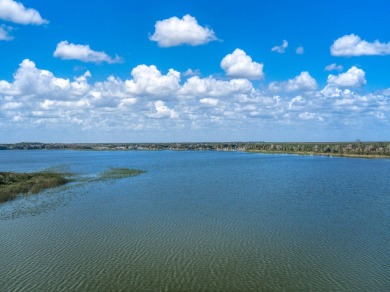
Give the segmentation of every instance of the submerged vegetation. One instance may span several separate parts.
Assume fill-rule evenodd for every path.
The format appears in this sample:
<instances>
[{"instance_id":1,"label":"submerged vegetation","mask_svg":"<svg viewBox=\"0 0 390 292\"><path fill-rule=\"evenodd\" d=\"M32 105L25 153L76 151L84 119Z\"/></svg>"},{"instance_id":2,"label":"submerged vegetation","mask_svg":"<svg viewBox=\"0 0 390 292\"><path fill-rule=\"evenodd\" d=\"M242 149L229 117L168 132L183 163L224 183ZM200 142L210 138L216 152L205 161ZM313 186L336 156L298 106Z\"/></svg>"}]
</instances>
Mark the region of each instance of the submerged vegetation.
<instances>
[{"instance_id":1,"label":"submerged vegetation","mask_svg":"<svg viewBox=\"0 0 390 292\"><path fill-rule=\"evenodd\" d=\"M0 203L8 201L14 199L21 194L36 194L43 190L66 184L70 181L65 174L52 172L21 173L9 172L0 172Z\"/></svg>"},{"instance_id":2,"label":"submerged vegetation","mask_svg":"<svg viewBox=\"0 0 390 292\"><path fill-rule=\"evenodd\" d=\"M136 176L142 174L146 172L142 170L123 168L111 168L101 173L99 177L99 180L115 179L119 179Z\"/></svg>"},{"instance_id":3,"label":"submerged vegetation","mask_svg":"<svg viewBox=\"0 0 390 292\"><path fill-rule=\"evenodd\" d=\"M54 172L50 171L30 173L0 172L0 203L15 199L18 195L25 194L37 194L46 189L60 186L72 181L83 183L89 183L131 177L145 173L145 171L141 170L125 168L111 168L101 173L97 177L85 179L75 177L71 179L69 177L74 176L74 174L62 172Z\"/></svg>"}]
</instances>

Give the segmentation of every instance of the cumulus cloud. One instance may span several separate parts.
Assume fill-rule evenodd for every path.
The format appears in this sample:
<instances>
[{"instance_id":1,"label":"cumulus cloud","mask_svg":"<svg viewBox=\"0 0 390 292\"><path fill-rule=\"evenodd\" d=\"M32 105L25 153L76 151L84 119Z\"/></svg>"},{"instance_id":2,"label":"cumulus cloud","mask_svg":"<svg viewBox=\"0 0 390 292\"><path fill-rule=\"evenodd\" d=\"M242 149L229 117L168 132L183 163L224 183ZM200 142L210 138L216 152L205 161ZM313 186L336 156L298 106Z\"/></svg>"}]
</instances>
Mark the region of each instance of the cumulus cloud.
<instances>
[{"instance_id":1,"label":"cumulus cloud","mask_svg":"<svg viewBox=\"0 0 390 292\"><path fill-rule=\"evenodd\" d=\"M353 56L374 55L390 55L390 42L386 43L382 43L377 40L373 42L368 42L362 39L358 36L354 34L349 34L351 35L346 35L334 41L334 42L330 49L333 56L340 56L349 57Z\"/></svg>"},{"instance_id":2,"label":"cumulus cloud","mask_svg":"<svg viewBox=\"0 0 390 292\"><path fill-rule=\"evenodd\" d=\"M18 95L42 97L48 96L54 92L65 94L70 87L70 83L69 79L57 78L50 72L46 70L41 70L37 68L34 62L28 59L24 59L21 64L20 62L19 68L14 75L14 82L5 86L0 86L0 93L12 95Z\"/></svg>"},{"instance_id":3,"label":"cumulus cloud","mask_svg":"<svg viewBox=\"0 0 390 292\"><path fill-rule=\"evenodd\" d=\"M217 106L219 102L219 100L215 98L203 98L199 100L200 103L210 106Z\"/></svg>"},{"instance_id":4,"label":"cumulus cloud","mask_svg":"<svg viewBox=\"0 0 390 292\"><path fill-rule=\"evenodd\" d=\"M273 82L269 85L269 89L274 92L278 92L283 91L287 92L300 91L313 91L317 89L317 83L315 79L306 71L304 71L294 78L284 82Z\"/></svg>"},{"instance_id":5,"label":"cumulus cloud","mask_svg":"<svg viewBox=\"0 0 390 292\"><path fill-rule=\"evenodd\" d=\"M343 70L343 66L341 65L337 65L336 63L332 63L332 64L326 66L324 70L327 71L341 71Z\"/></svg>"},{"instance_id":6,"label":"cumulus cloud","mask_svg":"<svg viewBox=\"0 0 390 292\"><path fill-rule=\"evenodd\" d=\"M288 42L287 40L283 40L283 41L282 45L273 47L271 50L271 51L276 52L281 54L285 53L285 50L288 46Z\"/></svg>"},{"instance_id":7,"label":"cumulus cloud","mask_svg":"<svg viewBox=\"0 0 390 292\"><path fill-rule=\"evenodd\" d=\"M341 87L360 87L366 84L365 73L363 70L358 68L354 66L352 66L348 71L344 73L340 73L340 74L336 76L331 74L328 76L327 83L332 86Z\"/></svg>"},{"instance_id":8,"label":"cumulus cloud","mask_svg":"<svg viewBox=\"0 0 390 292\"><path fill-rule=\"evenodd\" d=\"M180 72L170 69L166 75L164 75L153 65L149 66L145 65L139 65L132 70L131 74L133 78L132 80L126 80L125 84L128 92L139 95L145 95L166 96L175 94L178 90L180 86L179 84L180 80Z\"/></svg>"},{"instance_id":9,"label":"cumulus cloud","mask_svg":"<svg viewBox=\"0 0 390 292\"><path fill-rule=\"evenodd\" d=\"M205 44L212 41L217 40L217 38L212 30L207 27L203 27L199 25L195 17L190 16L192 15L186 14L181 20L177 17L172 17L168 19L157 21L155 25L155 30L154 34L149 37L150 40L157 42L160 47L170 47L175 46L186 45L195 46Z\"/></svg>"},{"instance_id":10,"label":"cumulus cloud","mask_svg":"<svg viewBox=\"0 0 390 292\"><path fill-rule=\"evenodd\" d=\"M166 105L164 101L158 100L153 103L154 108L154 112L147 115L149 116L149 117L161 119L164 118L168 118L173 119L178 118L178 114L172 109L171 109Z\"/></svg>"},{"instance_id":11,"label":"cumulus cloud","mask_svg":"<svg viewBox=\"0 0 390 292\"><path fill-rule=\"evenodd\" d=\"M264 77L263 68L263 64L252 61L252 58L246 54L246 52L242 50L237 48L232 54L228 54L222 59L221 64L222 69L224 70L227 76L239 78L256 79L263 79Z\"/></svg>"},{"instance_id":12,"label":"cumulus cloud","mask_svg":"<svg viewBox=\"0 0 390 292\"><path fill-rule=\"evenodd\" d=\"M300 55L304 54L304 47L301 46L296 49L296 54Z\"/></svg>"},{"instance_id":13,"label":"cumulus cloud","mask_svg":"<svg viewBox=\"0 0 390 292\"><path fill-rule=\"evenodd\" d=\"M14 81L10 83L4 80L0 80L0 96L2 95L12 97L19 97L25 101L33 99L35 100L44 99L61 99L65 98L70 99L76 99L87 94L90 89L87 78L91 76L90 72L88 71L81 76L74 78L74 82L67 79L57 77L50 71L37 68L35 63L29 59L25 59L20 64L18 69L14 75Z\"/></svg>"},{"instance_id":14,"label":"cumulus cloud","mask_svg":"<svg viewBox=\"0 0 390 292\"><path fill-rule=\"evenodd\" d=\"M65 60L78 60L83 62L100 63L105 62L110 64L122 62L122 60L119 56L111 57L104 52L95 51L91 49L89 45L82 45L70 43L67 41L62 41L57 44L56 50L54 51L53 56Z\"/></svg>"},{"instance_id":15,"label":"cumulus cloud","mask_svg":"<svg viewBox=\"0 0 390 292\"><path fill-rule=\"evenodd\" d=\"M244 79L234 79L229 81L217 80L211 77L205 78L200 78L197 76L189 78L181 88L178 95L189 97L219 97L234 96L242 94L248 94L254 90L252 84L248 80Z\"/></svg>"},{"instance_id":16,"label":"cumulus cloud","mask_svg":"<svg viewBox=\"0 0 390 292\"><path fill-rule=\"evenodd\" d=\"M29 24L40 25L49 23L48 21L42 18L40 14L37 10L30 8L25 8L24 5L19 2L11 0L0 0L0 18L4 20L20 24L28 25Z\"/></svg>"},{"instance_id":17,"label":"cumulus cloud","mask_svg":"<svg viewBox=\"0 0 390 292\"><path fill-rule=\"evenodd\" d=\"M140 141L148 137L159 139L173 133L189 134L189 130L218 133L225 131L229 133L233 130L239 132L246 131L252 134L264 127L262 134L287 127L287 131L310 124L314 126L321 125L321 131L328 127L331 134L337 126L355 124L360 133L363 125L369 127L381 125L387 129L390 124L390 90L386 90L365 94L354 90L353 85L365 84L364 71L353 67L346 72L328 78L328 86L322 90L316 89L316 81L306 72L284 82L275 83L267 89L254 88L249 79L234 79L226 80L213 77L202 78L196 75L182 81L178 71L171 69L164 74L155 66L138 65L132 70L129 78L124 80L113 75L101 81L92 83L90 71L70 79L57 77L53 72L38 68L33 61L27 59L22 61L13 76L13 81L0 80L0 134L11 133L16 127L18 131L17 140L26 134L43 139L47 132L58 140L69 139L69 132L73 136L86 137L86 133L95 133L94 137L112 138L115 133L126 140L136 134Z\"/></svg>"}]
</instances>

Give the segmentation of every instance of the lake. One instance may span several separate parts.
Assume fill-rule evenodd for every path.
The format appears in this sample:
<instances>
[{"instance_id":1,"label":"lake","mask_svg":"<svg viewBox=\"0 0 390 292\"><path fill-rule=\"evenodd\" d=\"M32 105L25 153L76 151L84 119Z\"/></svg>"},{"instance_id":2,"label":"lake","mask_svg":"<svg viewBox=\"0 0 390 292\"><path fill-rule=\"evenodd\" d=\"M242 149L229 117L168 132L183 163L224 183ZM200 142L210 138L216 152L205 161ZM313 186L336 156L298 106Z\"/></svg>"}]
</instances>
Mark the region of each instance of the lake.
<instances>
[{"instance_id":1,"label":"lake","mask_svg":"<svg viewBox=\"0 0 390 292\"><path fill-rule=\"evenodd\" d=\"M0 151L0 171L26 172L51 169L75 172L80 178L94 177L111 167L124 167L145 170L146 174L124 179L95 182L84 180L0 205L0 290L55 291L111 291L115 290L152 291L390 291L390 160L380 159L374 160L308 156L254 154L235 152L132 151Z\"/></svg>"}]
</instances>

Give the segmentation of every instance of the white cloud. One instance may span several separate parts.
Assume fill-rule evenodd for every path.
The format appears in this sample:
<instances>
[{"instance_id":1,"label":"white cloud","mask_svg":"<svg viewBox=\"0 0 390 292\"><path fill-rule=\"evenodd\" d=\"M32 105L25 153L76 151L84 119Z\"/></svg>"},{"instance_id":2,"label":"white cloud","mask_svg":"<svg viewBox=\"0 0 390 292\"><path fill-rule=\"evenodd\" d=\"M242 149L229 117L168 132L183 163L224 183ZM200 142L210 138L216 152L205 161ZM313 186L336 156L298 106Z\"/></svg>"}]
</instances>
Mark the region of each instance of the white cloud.
<instances>
[{"instance_id":1,"label":"white cloud","mask_svg":"<svg viewBox=\"0 0 390 292\"><path fill-rule=\"evenodd\" d=\"M20 63L18 70L14 73L14 80L12 83L2 80L0 82L0 95L11 96L19 96L26 100L33 98L38 99L60 99L64 98L73 99L87 94L90 89L87 78L91 76L88 70L84 75L75 78L75 81L72 82L68 79L55 77L53 73L47 70L38 69L33 61L26 59Z\"/></svg>"},{"instance_id":2,"label":"white cloud","mask_svg":"<svg viewBox=\"0 0 390 292\"><path fill-rule=\"evenodd\" d=\"M214 31L208 28L200 26L195 18L188 14L181 19L177 17L172 17L168 19L157 21L155 25L155 30L154 34L149 37L150 40L158 42L159 47L168 47L184 45L188 45L195 46L205 44L211 41L217 40Z\"/></svg>"},{"instance_id":3,"label":"white cloud","mask_svg":"<svg viewBox=\"0 0 390 292\"><path fill-rule=\"evenodd\" d=\"M18 109L23 107L23 103L19 102L8 102L4 103L1 107L1 109L6 110L13 110Z\"/></svg>"},{"instance_id":4,"label":"white cloud","mask_svg":"<svg viewBox=\"0 0 390 292\"><path fill-rule=\"evenodd\" d=\"M242 94L250 94L254 90L252 86L251 82L245 79L233 79L228 81L218 80L211 77L205 78L200 78L196 76L189 78L181 88L178 94L182 96L193 97L223 97L234 96Z\"/></svg>"},{"instance_id":5,"label":"white cloud","mask_svg":"<svg viewBox=\"0 0 390 292\"><path fill-rule=\"evenodd\" d=\"M282 45L273 47L271 50L271 51L279 53L285 53L285 50L288 46L288 41L284 40L283 41Z\"/></svg>"},{"instance_id":6,"label":"white cloud","mask_svg":"<svg viewBox=\"0 0 390 292\"><path fill-rule=\"evenodd\" d=\"M84 98L76 101L64 101L50 100L46 99L42 102L40 104L41 109L44 110L51 110L59 108L68 109L86 109L91 107L90 101Z\"/></svg>"},{"instance_id":7,"label":"white cloud","mask_svg":"<svg viewBox=\"0 0 390 292\"><path fill-rule=\"evenodd\" d=\"M194 70L193 70L190 68L186 70L183 74L185 76L197 76L201 75L199 70L198 69Z\"/></svg>"},{"instance_id":8,"label":"white cloud","mask_svg":"<svg viewBox=\"0 0 390 292\"><path fill-rule=\"evenodd\" d=\"M13 38L13 37L9 35L9 32L10 28L2 26L0 28L0 41L2 40L9 41L7 40L12 40Z\"/></svg>"},{"instance_id":9,"label":"white cloud","mask_svg":"<svg viewBox=\"0 0 390 292\"><path fill-rule=\"evenodd\" d=\"M24 5L19 2L11 0L0 0L0 18L3 20L25 25L32 24L39 25L48 23L48 21L42 18L40 14L37 10L30 8L25 8Z\"/></svg>"},{"instance_id":10,"label":"white cloud","mask_svg":"<svg viewBox=\"0 0 390 292\"><path fill-rule=\"evenodd\" d=\"M174 119L179 117L177 113L172 109L171 109L166 105L164 101L158 100L153 103L154 108L154 112L147 115L149 116L149 117L161 119L162 118L167 118Z\"/></svg>"},{"instance_id":11,"label":"white cloud","mask_svg":"<svg viewBox=\"0 0 390 292\"><path fill-rule=\"evenodd\" d=\"M109 56L104 52L95 51L91 49L89 45L82 45L69 43L68 41L62 41L58 43L55 51L53 54L54 57L60 58L64 60L79 60L83 62L99 63L106 62L110 64L122 62L121 58L117 56L113 58Z\"/></svg>"},{"instance_id":12,"label":"white cloud","mask_svg":"<svg viewBox=\"0 0 390 292\"><path fill-rule=\"evenodd\" d=\"M327 71L341 71L343 70L343 66L341 65L337 65L336 63L332 63L332 64L326 66L324 70Z\"/></svg>"},{"instance_id":13,"label":"white cloud","mask_svg":"<svg viewBox=\"0 0 390 292\"><path fill-rule=\"evenodd\" d=\"M349 34L351 35L346 35L334 41L334 42L330 49L333 56L340 56L349 57L353 56L374 55L390 55L390 42L386 43L382 43L377 40L371 43L361 39L360 37L354 34Z\"/></svg>"},{"instance_id":14,"label":"white cloud","mask_svg":"<svg viewBox=\"0 0 390 292\"><path fill-rule=\"evenodd\" d=\"M201 78L195 75L181 82L180 73L172 69L165 74L161 73L156 66L139 65L132 70L132 76L125 80L112 75L102 81L92 83L90 71L70 79L57 77L53 72L38 68L33 61L27 59L22 62L10 81L0 79L0 134L7 133L11 135L14 129L18 128L17 140L26 135L40 139L46 139L43 133L49 133L52 140L75 139L82 139L92 132L91 141L97 137L109 140L115 135L124 139L137 136L138 140L171 139L194 133L188 129L193 129L199 133L246 133L252 137L254 133L261 132L255 139L260 139L264 134L287 128L285 133L312 125L316 131L320 128L322 133L328 129L330 134L338 127L348 124L348 133L354 124L359 132L378 126L388 129L390 122L390 91L386 90L365 94L354 91L352 85L363 84L365 80L361 71L354 66L346 72L330 78L327 87L322 90L316 89L316 82L306 71L291 80L274 84L276 91L254 88L250 80L244 79L225 80L214 77ZM215 136L198 136L198 139L211 139Z\"/></svg>"},{"instance_id":15,"label":"white cloud","mask_svg":"<svg viewBox=\"0 0 390 292\"><path fill-rule=\"evenodd\" d=\"M298 111L303 109L307 101L306 100L303 96L299 95L291 99L288 104L288 109L291 110L296 110Z\"/></svg>"},{"instance_id":16,"label":"white cloud","mask_svg":"<svg viewBox=\"0 0 390 292\"><path fill-rule=\"evenodd\" d=\"M306 120L311 120L315 119L317 115L315 113L309 112L302 112L304 113L300 113L299 116L301 119Z\"/></svg>"},{"instance_id":17,"label":"white cloud","mask_svg":"<svg viewBox=\"0 0 390 292\"><path fill-rule=\"evenodd\" d=\"M336 76L331 74L328 76L327 83L332 86L341 87L360 87L366 84L365 73L363 70L358 68L354 66L352 66L348 71L344 73L340 73L340 74Z\"/></svg>"},{"instance_id":18,"label":"white cloud","mask_svg":"<svg viewBox=\"0 0 390 292\"><path fill-rule=\"evenodd\" d=\"M246 54L243 50L237 48L232 54L229 54L224 57L221 62L221 66L228 76L232 77L252 79L260 79L264 78L263 68L263 64L252 61L252 58Z\"/></svg>"},{"instance_id":19,"label":"white cloud","mask_svg":"<svg viewBox=\"0 0 390 292\"><path fill-rule=\"evenodd\" d=\"M125 82L127 91L134 94L141 95L146 95L163 96L174 95L179 88L180 76L180 72L170 69L166 75L164 75L153 65L149 66L145 65L139 65L133 69L131 73L133 79Z\"/></svg>"},{"instance_id":20,"label":"white cloud","mask_svg":"<svg viewBox=\"0 0 390 292\"><path fill-rule=\"evenodd\" d=\"M390 88L387 89L383 90L382 89L382 94L386 96L389 96L390 98Z\"/></svg>"},{"instance_id":21,"label":"white cloud","mask_svg":"<svg viewBox=\"0 0 390 292\"><path fill-rule=\"evenodd\" d=\"M14 82L10 88L9 94L13 94L26 95L41 97L51 95L55 92L65 95L67 94L67 90L70 89L70 83L69 79L57 78L49 71L36 68L35 63L25 58L19 66L19 68L14 75Z\"/></svg>"},{"instance_id":22,"label":"white cloud","mask_svg":"<svg viewBox=\"0 0 390 292\"><path fill-rule=\"evenodd\" d=\"M287 92L300 91L313 91L317 89L317 83L315 79L306 71L304 71L294 78L284 82L273 82L269 85L269 89L272 91L276 92L283 91Z\"/></svg>"},{"instance_id":23,"label":"white cloud","mask_svg":"<svg viewBox=\"0 0 390 292\"><path fill-rule=\"evenodd\" d=\"M127 92L125 82L120 79L110 75L107 79L102 82L97 82L93 85L90 85L90 89L86 94L90 96L94 99L95 104L101 107L113 107L117 106L118 102L122 102L125 99L129 98L133 98L133 95Z\"/></svg>"},{"instance_id":24,"label":"white cloud","mask_svg":"<svg viewBox=\"0 0 390 292\"><path fill-rule=\"evenodd\" d=\"M215 98L203 98L199 100L200 103L210 106L217 106L219 102L219 100Z\"/></svg>"},{"instance_id":25,"label":"white cloud","mask_svg":"<svg viewBox=\"0 0 390 292\"><path fill-rule=\"evenodd\" d=\"M296 49L296 54L300 55L304 54L304 47L301 46Z\"/></svg>"},{"instance_id":26,"label":"white cloud","mask_svg":"<svg viewBox=\"0 0 390 292\"><path fill-rule=\"evenodd\" d=\"M341 96L342 92L342 90L337 87L333 85L329 85L328 83L328 85L324 87L321 91L321 94L326 97L332 98L336 98Z\"/></svg>"}]
</instances>

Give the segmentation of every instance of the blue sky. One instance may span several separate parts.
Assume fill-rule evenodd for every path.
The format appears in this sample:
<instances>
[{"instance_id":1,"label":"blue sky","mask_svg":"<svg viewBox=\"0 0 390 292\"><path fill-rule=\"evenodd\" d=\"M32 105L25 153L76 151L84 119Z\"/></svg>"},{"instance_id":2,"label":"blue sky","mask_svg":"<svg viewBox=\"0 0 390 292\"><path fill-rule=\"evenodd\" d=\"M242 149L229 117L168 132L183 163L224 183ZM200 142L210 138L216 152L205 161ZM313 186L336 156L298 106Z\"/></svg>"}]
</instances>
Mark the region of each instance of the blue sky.
<instances>
[{"instance_id":1,"label":"blue sky","mask_svg":"<svg viewBox=\"0 0 390 292\"><path fill-rule=\"evenodd\" d=\"M389 1L368 1L205 1L201 0L159 1L74 1L0 0L0 51L2 58L0 69L0 142L40 141L45 142L131 142L194 141L318 141L389 140L390 104L390 27L388 23Z\"/></svg>"}]
</instances>

